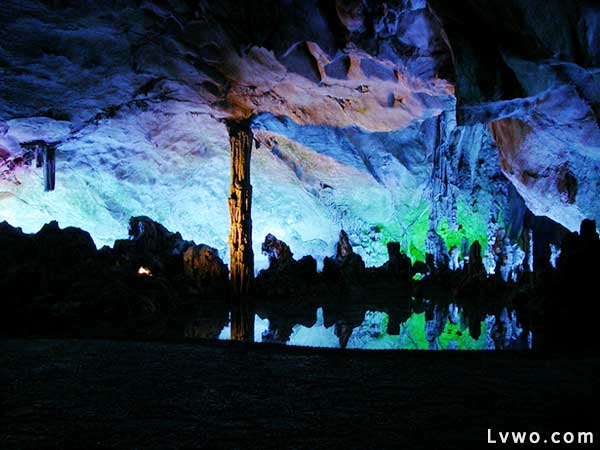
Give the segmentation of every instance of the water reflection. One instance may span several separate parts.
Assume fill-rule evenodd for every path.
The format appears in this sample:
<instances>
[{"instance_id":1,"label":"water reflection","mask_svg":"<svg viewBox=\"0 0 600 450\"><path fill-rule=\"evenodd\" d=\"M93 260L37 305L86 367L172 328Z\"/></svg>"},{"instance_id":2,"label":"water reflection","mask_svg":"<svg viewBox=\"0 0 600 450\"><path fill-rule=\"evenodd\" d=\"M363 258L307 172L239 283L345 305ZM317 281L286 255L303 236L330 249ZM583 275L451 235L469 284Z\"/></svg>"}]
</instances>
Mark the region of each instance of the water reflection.
<instances>
[{"instance_id":1,"label":"water reflection","mask_svg":"<svg viewBox=\"0 0 600 450\"><path fill-rule=\"evenodd\" d=\"M317 309L317 316L315 324L311 327L307 327L300 324L294 325L289 339L286 344L290 345L317 347L330 347L337 348L341 347L340 339L336 332L336 324L326 328L324 321L323 307L321 307Z\"/></svg>"},{"instance_id":2,"label":"water reflection","mask_svg":"<svg viewBox=\"0 0 600 450\"><path fill-rule=\"evenodd\" d=\"M255 334L255 321L254 319L255 315L253 303L249 301L243 302L233 302L230 315L230 340L247 341L252 341Z\"/></svg>"},{"instance_id":3,"label":"water reflection","mask_svg":"<svg viewBox=\"0 0 600 450\"><path fill-rule=\"evenodd\" d=\"M256 313L253 317L252 332L254 342L263 342L263 337L269 332L270 323L268 319L264 319L260 318ZM229 317L230 322L223 328L218 337L218 339L223 340L228 340L232 339L231 331L232 327L231 320L231 313Z\"/></svg>"},{"instance_id":4,"label":"water reflection","mask_svg":"<svg viewBox=\"0 0 600 450\"><path fill-rule=\"evenodd\" d=\"M462 307L452 304L442 305L425 301L424 305L416 305L409 314L391 328L390 313L382 311L368 310L364 313L362 321L358 326L352 327L342 319L326 321L326 313L323 307L316 308L316 316L310 324L297 323L291 326L288 333L266 317L262 317L258 314L243 316L252 313L250 309L238 310L238 315L232 315L232 323L227 325L219 335L220 340L234 338L230 332L236 317L242 322L236 326L247 333L251 324L253 338L255 342L278 342L286 345L379 350L384 349L441 350L478 350L531 349L532 332L525 332L519 323L516 312L503 308L499 314L486 314L483 320L476 323L469 323L469 318Z\"/></svg>"}]
</instances>

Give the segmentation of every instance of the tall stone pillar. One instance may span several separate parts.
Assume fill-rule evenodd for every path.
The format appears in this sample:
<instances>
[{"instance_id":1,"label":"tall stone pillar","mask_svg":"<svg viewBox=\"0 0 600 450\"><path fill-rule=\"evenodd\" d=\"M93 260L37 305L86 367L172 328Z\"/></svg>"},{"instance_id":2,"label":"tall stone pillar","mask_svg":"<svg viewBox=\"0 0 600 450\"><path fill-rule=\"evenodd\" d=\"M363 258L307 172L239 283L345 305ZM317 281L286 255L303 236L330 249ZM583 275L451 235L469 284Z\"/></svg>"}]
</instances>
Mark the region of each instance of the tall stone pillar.
<instances>
[{"instance_id":1,"label":"tall stone pillar","mask_svg":"<svg viewBox=\"0 0 600 450\"><path fill-rule=\"evenodd\" d=\"M236 121L228 120L226 124L229 132L231 159L231 180L230 193L228 201L231 223L229 238L232 305L231 337L235 340L253 340L254 317L250 303L250 297L254 276L254 260L252 246L252 232L251 211L252 189L250 181L250 165L253 136L250 126L251 122L250 118Z\"/></svg>"}]
</instances>

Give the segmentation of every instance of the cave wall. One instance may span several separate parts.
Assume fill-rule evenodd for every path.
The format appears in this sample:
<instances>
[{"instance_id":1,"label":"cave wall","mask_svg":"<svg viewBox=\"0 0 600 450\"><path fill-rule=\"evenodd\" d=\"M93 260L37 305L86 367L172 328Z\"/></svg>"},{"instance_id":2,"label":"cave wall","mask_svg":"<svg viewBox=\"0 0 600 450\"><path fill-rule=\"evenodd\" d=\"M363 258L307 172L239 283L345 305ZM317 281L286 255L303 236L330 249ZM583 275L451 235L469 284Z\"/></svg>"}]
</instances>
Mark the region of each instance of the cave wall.
<instances>
[{"instance_id":1,"label":"cave wall","mask_svg":"<svg viewBox=\"0 0 600 450\"><path fill-rule=\"evenodd\" d=\"M497 144L502 170L524 199L528 208L536 215L548 217L573 231L578 230L582 218L599 218L599 196L598 172L600 160L600 134L599 130L600 74L600 8L596 1L579 0L566 2L555 0L464 1L456 4L437 0L429 0L450 39L455 70L452 77L456 85L459 124L488 123Z\"/></svg>"},{"instance_id":2,"label":"cave wall","mask_svg":"<svg viewBox=\"0 0 600 450\"><path fill-rule=\"evenodd\" d=\"M310 253L319 258L331 254L340 228L344 228L367 264L381 264L386 258L385 242L396 239L413 258L423 259L428 229L434 228L449 248L465 240L482 242L492 268L497 239L519 240L526 208L575 230L583 217L600 218L598 168L598 9L590 2L574 2L560 20L550 21L561 2L550 2L545 10L539 2L463 2L458 6L439 1L345 2L264 0L251 2L105 1L5 1L0 14L0 218L33 232L52 219L89 230L98 245L126 236L128 217L145 214L196 241L208 243L227 255L228 138L222 119L255 115L254 128L257 147L252 159L254 239L258 268L267 263L258 246L269 231L287 242L297 256ZM24 143L40 140L57 144L57 190L43 193L40 171L30 164Z\"/></svg>"}]
</instances>

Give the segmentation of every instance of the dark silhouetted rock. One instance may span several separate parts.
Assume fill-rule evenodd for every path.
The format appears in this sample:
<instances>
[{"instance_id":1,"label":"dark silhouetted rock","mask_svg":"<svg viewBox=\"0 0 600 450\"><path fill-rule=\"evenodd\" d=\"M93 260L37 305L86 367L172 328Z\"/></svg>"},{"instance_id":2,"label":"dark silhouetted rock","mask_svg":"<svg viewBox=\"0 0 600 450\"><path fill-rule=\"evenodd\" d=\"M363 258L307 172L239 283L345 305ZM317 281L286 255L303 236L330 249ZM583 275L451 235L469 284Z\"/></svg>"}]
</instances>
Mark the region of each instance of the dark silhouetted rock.
<instances>
[{"instance_id":1,"label":"dark silhouetted rock","mask_svg":"<svg viewBox=\"0 0 600 450\"><path fill-rule=\"evenodd\" d=\"M183 254L183 264L184 272L188 277L194 281L201 293L225 293L227 288L228 276L228 269L219 256L218 250L202 244L187 249Z\"/></svg>"},{"instance_id":2,"label":"dark silhouetted rock","mask_svg":"<svg viewBox=\"0 0 600 450\"><path fill-rule=\"evenodd\" d=\"M262 252L268 256L270 267L271 268L283 267L291 264L294 262L293 255L288 245L284 242L279 240L272 234L268 234L265 239L261 247Z\"/></svg>"},{"instance_id":3,"label":"dark silhouetted rock","mask_svg":"<svg viewBox=\"0 0 600 450\"><path fill-rule=\"evenodd\" d=\"M411 259L405 254L400 252L400 244L397 242L390 242L387 244L388 258L388 262L384 263L384 267L388 273L398 279L406 282L410 282L411 272Z\"/></svg>"},{"instance_id":4,"label":"dark silhouetted rock","mask_svg":"<svg viewBox=\"0 0 600 450\"><path fill-rule=\"evenodd\" d=\"M136 270L141 266L148 267L154 273L161 272L176 273L182 270L182 255L188 247L194 246L193 242L183 240L180 233L172 233L162 225L145 216L131 217L129 224L129 240L115 240L114 251L121 265L127 266L131 270Z\"/></svg>"},{"instance_id":5,"label":"dark silhouetted rock","mask_svg":"<svg viewBox=\"0 0 600 450\"><path fill-rule=\"evenodd\" d=\"M482 259L482 251L480 243L478 241L474 241L470 248L469 255L469 259L467 267L467 270L469 277L478 277L485 276L486 272Z\"/></svg>"},{"instance_id":6,"label":"dark silhouetted rock","mask_svg":"<svg viewBox=\"0 0 600 450\"><path fill-rule=\"evenodd\" d=\"M353 332L353 328L344 321L340 320L335 323L335 333L338 337L340 342L340 348L347 348L348 341Z\"/></svg>"},{"instance_id":7,"label":"dark silhouetted rock","mask_svg":"<svg viewBox=\"0 0 600 450\"><path fill-rule=\"evenodd\" d=\"M5 273L8 269L13 268L28 261L31 261L33 257L33 239L31 235L23 233L21 228L15 228L5 221L0 223L0 263Z\"/></svg>"},{"instance_id":8,"label":"dark silhouetted rock","mask_svg":"<svg viewBox=\"0 0 600 450\"><path fill-rule=\"evenodd\" d=\"M340 267L341 272L346 281L350 283L359 283L365 272L365 264L361 256L355 253L352 253L342 260Z\"/></svg>"},{"instance_id":9,"label":"dark silhouetted rock","mask_svg":"<svg viewBox=\"0 0 600 450\"><path fill-rule=\"evenodd\" d=\"M596 332L596 315L584 312L584 305L591 300L596 300L594 295L598 290L598 274L600 270L600 243L594 220L584 220L581 224L580 233L568 233L563 239L560 254L555 271L549 264L542 269L536 267L536 281L535 294L542 302L531 305L535 308L534 323L534 341L540 350L551 350L568 351L595 350Z\"/></svg>"},{"instance_id":10,"label":"dark silhouetted rock","mask_svg":"<svg viewBox=\"0 0 600 450\"><path fill-rule=\"evenodd\" d=\"M471 317L469 320L469 331L470 335L474 340L478 340L481 335L481 322L479 317Z\"/></svg>"},{"instance_id":11,"label":"dark silhouetted rock","mask_svg":"<svg viewBox=\"0 0 600 450\"><path fill-rule=\"evenodd\" d=\"M129 222L129 233L130 239L136 243L137 248L145 252L157 254L182 254L192 243L189 241L184 241L179 232L172 233L162 225L145 216L132 217Z\"/></svg>"},{"instance_id":12,"label":"dark silhouetted rock","mask_svg":"<svg viewBox=\"0 0 600 450\"><path fill-rule=\"evenodd\" d=\"M347 234L344 230L341 230L339 234L339 240L336 246L336 254L334 260L346 284L353 284L359 282L364 274L365 268L365 264L360 255L354 253Z\"/></svg>"},{"instance_id":13,"label":"dark silhouetted rock","mask_svg":"<svg viewBox=\"0 0 600 450\"><path fill-rule=\"evenodd\" d=\"M60 229L56 221L52 221L41 228L36 237L40 259L44 262L60 265L57 269L80 264L84 260L94 256L96 249L94 242L89 233L80 229L73 227L68 227L64 229Z\"/></svg>"},{"instance_id":14,"label":"dark silhouetted rock","mask_svg":"<svg viewBox=\"0 0 600 450\"><path fill-rule=\"evenodd\" d=\"M429 274L430 272L430 268L422 261L416 261L412 267L412 271L411 272L413 276L418 274L425 275Z\"/></svg>"},{"instance_id":15,"label":"dark silhouetted rock","mask_svg":"<svg viewBox=\"0 0 600 450\"><path fill-rule=\"evenodd\" d=\"M262 246L262 252L268 255L270 264L268 269L260 271L256 279L255 283L257 295L266 298L287 298L304 295L313 289L317 273L317 269L316 260L311 256L305 256L298 261L293 260L293 254L286 243L277 239L273 234L268 234Z\"/></svg>"},{"instance_id":16,"label":"dark silhouetted rock","mask_svg":"<svg viewBox=\"0 0 600 450\"><path fill-rule=\"evenodd\" d=\"M327 282L338 281L341 275L339 266L336 262L334 258L329 257L325 257L323 261L323 266L322 273L323 277Z\"/></svg>"},{"instance_id":17,"label":"dark silhouetted rock","mask_svg":"<svg viewBox=\"0 0 600 450\"><path fill-rule=\"evenodd\" d=\"M580 229L580 234L583 245L589 245L593 247L597 246L600 242L596 226L596 220L584 219L581 224Z\"/></svg>"},{"instance_id":18,"label":"dark silhouetted rock","mask_svg":"<svg viewBox=\"0 0 600 450\"><path fill-rule=\"evenodd\" d=\"M317 263L313 256L308 255L301 258L296 264L296 269L299 277L308 281L309 282L315 279L317 272Z\"/></svg>"},{"instance_id":19,"label":"dark silhouetted rock","mask_svg":"<svg viewBox=\"0 0 600 450\"><path fill-rule=\"evenodd\" d=\"M224 292L227 281L227 271L215 250L206 247L192 248L190 269L194 282L184 276L183 257L179 250L190 243L183 241L178 233L171 233L160 225L146 218L132 221L132 240L119 241L115 249L104 247L98 252L88 232L72 227L61 229L56 221L46 224L35 234L26 234L4 222L0 224L0 260L4 268L0 273L0 292L4 292L0 308L0 331L12 335L37 335L114 338L119 337L182 337L186 324L201 307L207 293L217 287ZM224 294L211 297L215 304L211 310L216 312L211 316L219 323L227 319ZM143 274L137 272L142 262L149 262L152 267L169 269Z\"/></svg>"}]
</instances>

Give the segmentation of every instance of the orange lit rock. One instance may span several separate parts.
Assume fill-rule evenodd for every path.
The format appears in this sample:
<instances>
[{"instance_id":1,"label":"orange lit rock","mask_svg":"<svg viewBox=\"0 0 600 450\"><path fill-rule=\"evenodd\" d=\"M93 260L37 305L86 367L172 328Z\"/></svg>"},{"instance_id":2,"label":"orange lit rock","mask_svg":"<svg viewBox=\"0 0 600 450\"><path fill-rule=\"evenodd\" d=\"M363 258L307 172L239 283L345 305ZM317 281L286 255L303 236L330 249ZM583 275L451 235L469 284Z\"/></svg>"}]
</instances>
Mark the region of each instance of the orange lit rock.
<instances>
[{"instance_id":1,"label":"orange lit rock","mask_svg":"<svg viewBox=\"0 0 600 450\"><path fill-rule=\"evenodd\" d=\"M228 274L227 266L222 261L217 250L211 247L201 244L187 249L183 255L183 259L184 273L190 278L195 281L196 285L202 293L221 292L225 292L227 284Z\"/></svg>"}]
</instances>

